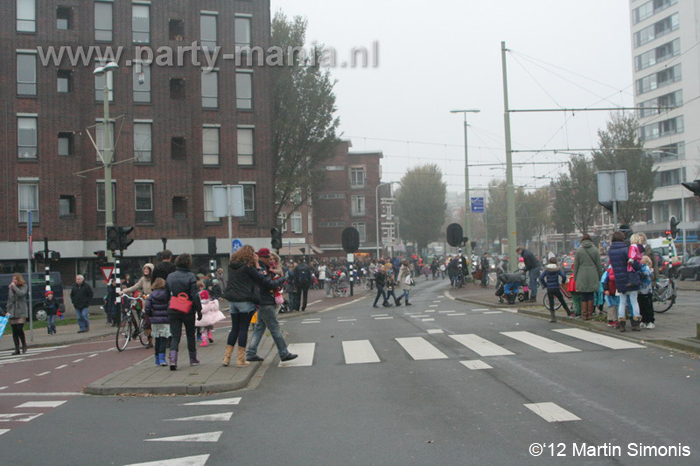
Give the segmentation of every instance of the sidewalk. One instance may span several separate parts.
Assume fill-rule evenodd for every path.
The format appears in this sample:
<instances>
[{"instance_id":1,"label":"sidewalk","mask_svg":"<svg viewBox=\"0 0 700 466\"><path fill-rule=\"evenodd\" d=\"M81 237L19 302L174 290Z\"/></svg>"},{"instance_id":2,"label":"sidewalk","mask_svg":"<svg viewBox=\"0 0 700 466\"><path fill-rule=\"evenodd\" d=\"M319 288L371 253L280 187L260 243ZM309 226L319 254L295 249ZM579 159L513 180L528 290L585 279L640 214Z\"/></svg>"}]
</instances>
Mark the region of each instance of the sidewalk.
<instances>
[{"instance_id":1,"label":"sidewalk","mask_svg":"<svg viewBox=\"0 0 700 466\"><path fill-rule=\"evenodd\" d=\"M566 317L564 310L560 308L557 312L557 320L561 323L615 335L619 337L651 343L679 350L700 354L700 339L698 335L700 323L700 314L696 315L681 312L674 306L667 313L655 313L656 328L652 330L642 330L638 332L629 331L622 333L613 328L607 326L607 321L603 319L586 321ZM520 313L550 319L550 313L542 304L541 290L539 290L537 301L533 303L526 302L510 305L506 303L500 304L493 287L483 288L475 284L469 284L461 289L448 287L447 291L455 300L487 307L507 309L513 309ZM684 282L683 290L698 290L699 282Z\"/></svg>"}]
</instances>

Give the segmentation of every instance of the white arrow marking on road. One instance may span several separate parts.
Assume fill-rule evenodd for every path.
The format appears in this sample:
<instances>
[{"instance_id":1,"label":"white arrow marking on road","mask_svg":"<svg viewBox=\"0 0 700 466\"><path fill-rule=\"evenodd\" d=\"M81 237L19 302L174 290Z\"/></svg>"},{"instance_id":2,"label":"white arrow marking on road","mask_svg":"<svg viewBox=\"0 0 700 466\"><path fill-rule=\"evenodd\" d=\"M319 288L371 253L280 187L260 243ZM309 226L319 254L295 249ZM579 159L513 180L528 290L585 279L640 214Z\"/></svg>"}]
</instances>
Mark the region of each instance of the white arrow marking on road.
<instances>
[{"instance_id":1,"label":"white arrow marking on road","mask_svg":"<svg viewBox=\"0 0 700 466\"><path fill-rule=\"evenodd\" d=\"M58 401L37 401L27 402L15 407L15 409L24 408L55 408L67 402L67 400L60 400Z\"/></svg>"},{"instance_id":2,"label":"white arrow marking on road","mask_svg":"<svg viewBox=\"0 0 700 466\"><path fill-rule=\"evenodd\" d=\"M178 436L167 437L155 439L146 439L143 441L152 442L202 442L213 443L218 441L223 432L224 431L217 431L215 432L211 432L205 433L184 435Z\"/></svg>"},{"instance_id":3,"label":"white arrow marking on road","mask_svg":"<svg viewBox=\"0 0 700 466\"><path fill-rule=\"evenodd\" d=\"M127 465L128 466L204 466L206 463L210 455L206 454L207 455L202 455L165 460Z\"/></svg>"},{"instance_id":4,"label":"white arrow marking on road","mask_svg":"<svg viewBox=\"0 0 700 466\"><path fill-rule=\"evenodd\" d=\"M544 419L548 422L563 422L580 420L580 418L559 406L554 403L548 402L544 403L523 404L526 407Z\"/></svg>"},{"instance_id":5,"label":"white arrow marking on road","mask_svg":"<svg viewBox=\"0 0 700 466\"><path fill-rule=\"evenodd\" d=\"M430 343L421 337L409 337L405 338L396 338L396 340L414 360L447 359L447 356Z\"/></svg>"},{"instance_id":6,"label":"white arrow marking on road","mask_svg":"<svg viewBox=\"0 0 700 466\"><path fill-rule=\"evenodd\" d=\"M173 419L169 419L165 421L229 421L234 413L232 412L227 412L225 413L213 414L207 415L203 415L181 418Z\"/></svg>"},{"instance_id":7,"label":"white arrow marking on road","mask_svg":"<svg viewBox=\"0 0 700 466\"><path fill-rule=\"evenodd\" d=\"M313 360L315 348L315 343L296 343L288 345L288 351L291 353L298 353L298 358L286 362L280 361L279 367L293 367L310 366L313 364Z\"/></svg>"},{"instance_id":8,"label":"white arrow marking on road","mask_svg":"<svg viewBox=\"0 0 700 466\"><path fill-rule=\"evenodd\" d=\"M464 334L460 335L450 335L450 337L481 356L496 356L513 355L515 354L489 341L482 338L475 334Z\"/></svg>"},{"instance_id":9,"label":"white arrow marking on road","mask_svg":"<svg viewBox=\"0 0 700 466\"><path fill-rule=\"evenodd\" d=\"M535 334L525 331L515 331L513 332L500 332L501 334L522 342L548 353L580 352L581 350Z\"/></svg>"},{"instance_id":10,"label":"white arrow marking on road","mask_svg":"<svg viewBox=\"0 0 700 466\"><path fill-rule=\"evenodd\" d=\"M238 405L242 399L240 396L235 398L231 398L214 400L195 402L190 403L182 404L182 406L196 406L227 405Z\"/></svg>"},{"instance_id":11,"label":"white arrow marking on road","mask_svg":"<svg viewBox=\"0 0 700 466\"><path fill-rule=\"evenodd\" d=\"M460 361L460 363L471 370L477 370L490 369L493 367L480 360L472 360L470 361Z\"/></svg>"},{"instance_id":12,"label":"white arrow marking on road","mask_svg":"<svg viewBox=\"0 0 700 466\"><path fill-rule=\"evenodd\" d=\"M343 341L342 344L346 364L378 363L381 362L377 354L368 340L355 340L353 341Z\"/></svg>"},{"instance_id":13,"label":"white arrow marking on road","mask_svg":"<svg viewBox=\"0 0 700 466\"><path fill-rule=\"evenodd\" d=\"M0 414L0 422L11 422L9 421L18 422L28 422L42 415L44 413L10 413L8 414Z\"/></svg>"},{"instance_id":14,"label":"white arrow marking on road","mask_svg":"<svg viewBox=\"0 0 700 466\"><path fill-rule=\"evenodd\" d=\"M576 338L612 349L616 350L621 349L630 349L645 348L645 346L640 345L615 338L597 334L587 331L579 329L559 329L553 331L560 333Z\"/></svg>"}]
</instances>

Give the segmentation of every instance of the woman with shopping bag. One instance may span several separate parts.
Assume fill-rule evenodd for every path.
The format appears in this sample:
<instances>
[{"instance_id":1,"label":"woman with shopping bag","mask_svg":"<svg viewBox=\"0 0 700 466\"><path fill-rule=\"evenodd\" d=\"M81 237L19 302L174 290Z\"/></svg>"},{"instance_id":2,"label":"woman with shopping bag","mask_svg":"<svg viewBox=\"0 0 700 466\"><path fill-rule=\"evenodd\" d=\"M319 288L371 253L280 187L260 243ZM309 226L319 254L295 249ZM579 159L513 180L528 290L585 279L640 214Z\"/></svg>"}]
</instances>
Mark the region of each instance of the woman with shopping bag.
<instances>
[{"instance_id":1,"label":"woman with shopping bag","mask_svg":"<svg viewBox=\"0 0 700 466\"><path fill-rule=\"evenodd\" d=\"M24 279L20 273L14 273L9 287L8 300L6 312L12 330L12 334L15 350L12 354L16 355L20 354L20 341L21 343L22 353L27 353L27 347L25 335L23 328L28 316L28 308L27 299L28 287Z\"/></svg>"}]
</instances>

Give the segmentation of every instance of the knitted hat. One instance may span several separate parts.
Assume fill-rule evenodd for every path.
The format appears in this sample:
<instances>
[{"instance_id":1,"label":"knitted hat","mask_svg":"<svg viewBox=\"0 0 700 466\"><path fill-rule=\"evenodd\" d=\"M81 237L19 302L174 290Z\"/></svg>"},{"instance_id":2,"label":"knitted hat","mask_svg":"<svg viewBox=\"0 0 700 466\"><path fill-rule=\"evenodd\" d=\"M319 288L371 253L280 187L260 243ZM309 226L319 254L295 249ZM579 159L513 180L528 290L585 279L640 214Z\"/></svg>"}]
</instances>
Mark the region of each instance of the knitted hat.
<instances>
[{"instance_id":1,"label":"knitted hat","mask_svg":"<svg viewBox=\"0 0 700 466\"><path fill-rule=\"evenodd\" d=\"M200 292L200 298L204 300L208 300L210 298L209 294L207 290L204 290Z\"/></svg>"},{"instance_id":2,"label":"knitted hat","mask_svg":"<svg viewBox=\"0 0 700 466\"><path fill-rule=\"evenodd\" d=\"M45 297L48 297L49 295L53 296L54 292L53 294L53 291L49 291L51 290L45 292Z\"/></svg>"},{"instance_id":3,"label":"knitted hat","mask_svg":"<svg viewBox=\"0 0 700 466\"><path fill-rule=\"evenodd\" d=\"M144 266L144 268L148 267L149 268L152 273L154 269L154 265L151 263L146 263Z\"/></svg>"},{"instance_id":4,"label":"knitted hat","mask_svg":"<svg viewBox=\"0 0 700 466\"><path fill-rule=\"evenodd\" d=\"M257 253L258 256L261 257L265 258L270 257L270 250L267 248L260 248Z\"/></svg>"}]
</instances>

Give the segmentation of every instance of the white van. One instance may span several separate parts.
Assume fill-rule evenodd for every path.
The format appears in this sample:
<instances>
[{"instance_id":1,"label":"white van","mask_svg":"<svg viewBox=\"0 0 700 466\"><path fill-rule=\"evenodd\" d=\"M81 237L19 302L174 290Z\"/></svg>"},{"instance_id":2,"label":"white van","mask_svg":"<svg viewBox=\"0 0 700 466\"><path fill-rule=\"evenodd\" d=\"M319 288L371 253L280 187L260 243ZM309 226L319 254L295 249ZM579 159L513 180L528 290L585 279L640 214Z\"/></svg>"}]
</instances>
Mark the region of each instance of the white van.
<instances>
[{"instance_id":1,"label":"white van","mask_svg":"<svg viewBox=\"0 0 700 466\"><path fill-rule=\"evenodd\" d=\"M664 262L665 261L674 263L678 261L678 257L677 252L674 241L669 237L663 237L657 238L647 239L647 245L651 247L654 252L660 255Z\"/></svg>"}]
</instances>

